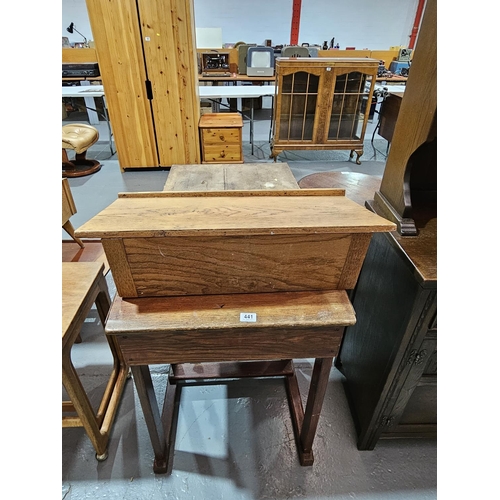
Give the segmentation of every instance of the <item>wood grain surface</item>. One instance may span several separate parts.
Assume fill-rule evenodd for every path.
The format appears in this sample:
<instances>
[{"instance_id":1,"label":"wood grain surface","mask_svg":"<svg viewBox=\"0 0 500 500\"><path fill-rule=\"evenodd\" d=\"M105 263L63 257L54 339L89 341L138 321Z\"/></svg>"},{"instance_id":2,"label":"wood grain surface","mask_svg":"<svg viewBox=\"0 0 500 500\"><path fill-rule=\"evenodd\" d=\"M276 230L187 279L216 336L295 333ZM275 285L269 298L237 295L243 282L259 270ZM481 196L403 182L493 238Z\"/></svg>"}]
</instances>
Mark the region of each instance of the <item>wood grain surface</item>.
<instances>
[{"instance_id":1,"label":"wood grain surface","mask_svg":"<svg viewBox=\"0 0 500 500\"><path fill-rule=\"evenodd\" d=\"M94 299L91 292L96 286L104 268L104 264L99 262L84 262L74 263L62 262L62 337L72 330L73 325L82 323L87 314ZM88 301L88 308L83 306ZM87 295L90 298L86 300Z\"/></svg>"},{"instance_id":2,"label":"wood grain surface","mask_svg":"<svg viewBox=\"0 0 500 500\"><path fill-rule=\"evenodd\" d=\"M126 237L202 236L301 234L308 233L360 233L383 232L395 229L395 224L365 209L343 196L269 196L272 191L266 191L267 195L256 198L249 196L165 197L137 198L120 198L79 228L76 232L77 237L95 237L99 238ZM163 192L159 195L169 194Z\"/></svg>"},{"instance_id":3,"label":"wood grain surface","mask_svg":"<svg viewBox=\"0 0 500 500\"><path fill-rule=\"evenodd\" d=\"M365 207L365 201L373 199L374 193L380 189L381 177L354 172L320 172L305 176L298 183L301 188L341 188L345 189L346 197Z\"/></svg>"},{"instance_id":4,"label":"wood grain surface","mask_svg":"<svg viewBox=\"0 0 500 500\"><path fill-rule=\"evenodd\" d=\"M273 294L209 295L208 296L126 299L116 296L105 328L108 335L115 335L129 364L198 362L233 360L264 360L303 357L322 357L335 356L340 344L344 326L355 324L355 313L344 290L321 292L296 292ZM241 321L239 313L256 313L255 323Z\"/></svg>"},{"instance_id":5,"label":"wood grain surface","mask_svg":"<svg viewBox=\"0 0 500 500\"><path fill-rule=\"evenodd\" d=\"M164 191L211 191L238 190L267 190L299 189L298 184L287 163L271 163L263 165L262 163L243 163L245 164L172 165L164 187Z\"/></svg>"}]
</instances>

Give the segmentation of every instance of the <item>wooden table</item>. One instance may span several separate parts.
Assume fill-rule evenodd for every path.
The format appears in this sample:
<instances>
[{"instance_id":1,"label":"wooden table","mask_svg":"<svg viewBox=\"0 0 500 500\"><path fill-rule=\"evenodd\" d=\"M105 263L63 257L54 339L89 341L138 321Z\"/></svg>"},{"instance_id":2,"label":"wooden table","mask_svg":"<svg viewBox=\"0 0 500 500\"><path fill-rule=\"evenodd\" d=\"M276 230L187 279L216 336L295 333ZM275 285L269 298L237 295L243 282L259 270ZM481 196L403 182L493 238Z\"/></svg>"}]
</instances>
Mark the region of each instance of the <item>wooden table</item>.
<instances>
[{"instance_id":1,"label":"wooden table","mask_svg":"<svg viewBox=\"0 0 500 500\"><path fill-rule=\"evenodd\" d=\"M71 400L63 402L62 407L62 427L84 427L96 451L96 458L101 461L107 458L107 447L109 436L128 374L128 369L115 340L111 336L107 338L113 357L114 365L98 410L96 415L71 360L71 349L79 335L82 326L94 302L103 326L110 307L110 298L106 282L103 274L104 264L93 262L62 262L62 378L63 384Z\"/></svg>"},{"instance_id":2,"label":"wooden table","mask_svg":"<svg viewBox=\"0 0 500 500\"><path fill-rule=\"evenodd\" d=\"M198 74L198 82L234 82L232 83L241 82L250 82L254 84L262 84L262 82L275 82L275 75L271 76L265 77L264 76L254 77L246 75L236 74L229 76L220 76L206 75Z\"/></svg>"},{"instance_id":3,"label":"wooden table","mask_svg":"<svg viewBox=\"0 0 500 500\"><path fill-rule=\"evenodd\" d=\"M361 173L351 172L320 172L303 177L298 183L301 188L345 188L346 196L361 205L365 207L365 201L373 199L374 193L380 189L381 177L373 176Z\"/></svg>"},{"instance_id":4,"label":"wooden table","mask_svg":"<svg viewBox=\"0 0 500 500\"><path fill-rule=\"evenodd\" d=\"M246 163L242 164L182 165L172 165L164 187L164 191L212 191L256 189L265 190L298 189L299 186L287 163Z\"/></svg>"},{"instance_id":5,"label":"wooden table","mask_svg":"<svg viewBox=\"0 0 500 500\"><path fill-rule=\"evenodd\" d=\"M312 292L218 295L186 297L123 299L115 297L105 332L119 343L131 368L155 454L153 469L156 473L171 473L172 467L178 407L182 382L213 379L265 376L284 376L300 464L311 465L314 460L312 446L327 385L333 358L338 350L344 327L355 322L355 315L344 290L324 292ZM256 164L172 165L164 190L177 191L212 191L238 189L297 189L298 185L287 164ZM305 357L316 358L305 413L303 407L292 359ZM148 365L157 363L171 363L162 415L159 409ZM240 313L253 312L260 319L258 324L240 321Z\"/></svg>"}]
</instances>

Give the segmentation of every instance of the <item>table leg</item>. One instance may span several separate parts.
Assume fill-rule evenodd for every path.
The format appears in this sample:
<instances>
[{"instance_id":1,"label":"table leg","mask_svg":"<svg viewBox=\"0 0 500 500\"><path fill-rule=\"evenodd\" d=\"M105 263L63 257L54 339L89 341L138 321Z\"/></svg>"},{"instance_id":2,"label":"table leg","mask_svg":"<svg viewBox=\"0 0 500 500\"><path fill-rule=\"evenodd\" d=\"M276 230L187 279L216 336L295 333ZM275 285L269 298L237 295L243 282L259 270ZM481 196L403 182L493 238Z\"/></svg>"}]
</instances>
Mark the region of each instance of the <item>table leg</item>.
<instances>
[{"instance_id":1,"label":"table leg","mask_svg":"<svg viewBox=\"0 0 500 500\"><path fill-rule=\"evenodd\" d=\"M306 466L312 465L314 462L312 447L327 386L333 358L317 358L315 362L309 390L305 414L303 408L299 388L295 373L285 378L294 432L301 465Z\"/></svg>"},{"instance_id":2,"label":"table leg","mask_svg":"<svg viewBox=\"0 0 500 500\"><path fill-rule=\"evenodd\" d=\"M103 101L104 105L103 110L104 115L107 125L109 137L109 144L111 156L115 154L115 151L113 151L112 140L113 134L107 111L107 103L104 95L103 97Z\"/></svg>"},{"instance_id":3,"label":"table leg","mask_svg":"<svg viewBox=\"0 0 500 500\"><path fill-rule=\"evenodd\" d=\"M250 123L250 133L251 153L253 156L254 152L254 144L253 140L254 124L254 98L250 99L251 112Z\"/></svg>"},{"instance_id":4,"label":"table leg","mask_svg":"<svg viewBox=\"0 0 500 500\"><path fill-rule=\"evenodd\" d=\"M166 444L163 426L161 424L161 418L149 368L146 364L139 366L132 366L131 369L137 391L153 448L155 458L153 468L154 472L159 473L164 473L167 471L166 448Z\"/></svg>"},{"instance_id":5,"label":"table leg","mask_svg":"<svg viewBox=\"0 0 500 500\"><path fill-rule=\"evenodd\" d=\"M95 111L96 107L94 97L86 97L83 94L85 105L86 107L90 125L95 125L99 124L99 118L97 112ZM80 82L80 86L89 86L90 82L86 80Z\"/></svg>"}]
</instances>

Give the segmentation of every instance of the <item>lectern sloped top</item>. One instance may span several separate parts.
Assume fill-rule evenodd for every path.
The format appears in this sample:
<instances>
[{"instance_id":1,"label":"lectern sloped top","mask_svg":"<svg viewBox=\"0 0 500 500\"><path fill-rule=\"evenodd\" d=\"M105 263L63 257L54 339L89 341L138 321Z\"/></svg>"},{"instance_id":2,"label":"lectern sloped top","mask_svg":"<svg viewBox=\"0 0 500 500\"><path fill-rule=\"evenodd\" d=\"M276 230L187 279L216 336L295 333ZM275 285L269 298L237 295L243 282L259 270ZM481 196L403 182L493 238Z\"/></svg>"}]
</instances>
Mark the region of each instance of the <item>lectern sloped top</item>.
<instances>
[{"instance_id":1,"label":"lectern sloped top","mask_svg":"<svg viewBox=\"0 0 500 500\"><path fill-rule=\"evenodd\" d=\"M132 297L316 290L351 289L355 285L372 233L396 230L395 224L371 212L345 197L342 189L313 189L309 190L268 191L175 192L122 193L117 200L77 230L77 236L85 238L101 238L120 297Z\"/></svg>"}]
</instances>

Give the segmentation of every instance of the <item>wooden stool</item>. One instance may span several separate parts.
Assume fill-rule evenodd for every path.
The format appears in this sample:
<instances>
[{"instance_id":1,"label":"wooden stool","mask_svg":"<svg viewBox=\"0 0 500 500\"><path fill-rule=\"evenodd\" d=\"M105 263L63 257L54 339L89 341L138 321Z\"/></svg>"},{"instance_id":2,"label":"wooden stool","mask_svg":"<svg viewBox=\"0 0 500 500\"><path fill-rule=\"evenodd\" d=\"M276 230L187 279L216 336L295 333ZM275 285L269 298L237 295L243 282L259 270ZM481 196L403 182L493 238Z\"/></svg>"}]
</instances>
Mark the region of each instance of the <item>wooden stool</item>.
<instances>
[{"instance_id":1,"label":"wooden stool","mask_svg":"<svg viewBox=\"0 0 500 500\"><path fill-rule=\"evenodd\" d=\"M91 262L78 262L72 263L62 262L62 376L63 384L71 400L62 402L62 427L83 427L91 441L96 451L96 457L100 462L108 457L107 448L110 432L128 374L128 368L121 353L120 349L114 339L107 337L108 342L113 356L114 363L112 371L97 413L95 413L71 360L71 349L92 306L95 302L103 326L110 307L110 298L106 282L103 274L104 264ZM77 416L69 416L63 414L76 412Z\"/></svg>"},{"instance_id":2,"label":"wooden stool","mask_svg":"<svg viewBox=\"0 0 500 500\"><path fill-rule=\"evenodd\" d=\"M62 126L62 173L63 177L79 177L88 175L97 172L101 167L100 161L95 160L90 160L86 158L86 153L89 147L96 143L99 137L98 130L90 125L82 124L70 124ZM75 159L70 161L67 154L67 149L75 150Z\"/></svg>"}]
</instances>

